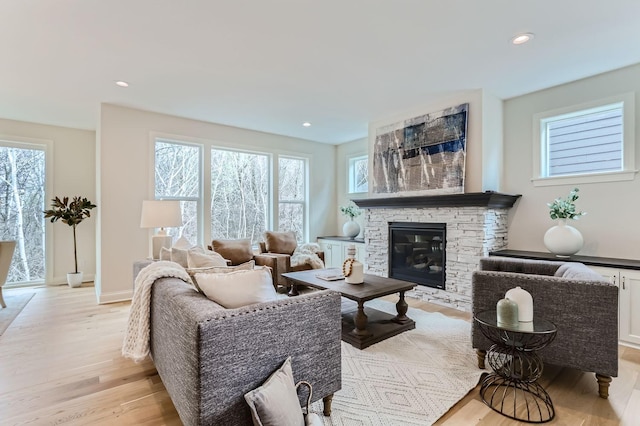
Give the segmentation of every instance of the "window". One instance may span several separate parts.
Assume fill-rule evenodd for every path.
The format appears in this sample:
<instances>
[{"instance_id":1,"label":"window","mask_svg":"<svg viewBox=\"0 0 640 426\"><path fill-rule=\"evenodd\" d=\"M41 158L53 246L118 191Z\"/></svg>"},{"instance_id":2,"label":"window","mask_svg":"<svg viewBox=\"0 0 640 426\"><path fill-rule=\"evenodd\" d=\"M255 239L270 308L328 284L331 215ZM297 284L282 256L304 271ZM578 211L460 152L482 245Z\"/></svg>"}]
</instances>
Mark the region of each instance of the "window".
<instances>
[{"instance_id":1,"label":"window","mask_svg":"<svg viewBox=\"0 0 640 426\"><path fill-rule=\"evenodd\" d=\"M307 239L308 159L289 156L283 156L261 152L243 151L215 146L207 141L178 141L154 135L155 153L155 199L172 199L181 201L184 225L179 229L168 229L174 240L182 234L192 243L208 243L212 239L232 239L249 238L254 246L263 240L265 231L271 229L294 231L300 243Z\"/></svg>"},{"instance_id":2,"label":"window","mask_svg":"<svg viewBox=\"0 0 640 426\"><path fill-rule=\"evenodd\" d=\"M201 221L199 217L200 207L202 201L201 178L202 148L198 146L164 140L156 140L155 147L155 199L174 200L179 200L181 205L183 224L181 228L169 228L168 233L172 236L174 241L181 235L193 243L201 241L199 232Z\"/></svg>"},{"instance_id":3,"label":"window","mask_svg":"<svg viewBox=\"0 0 640 426\"><path fill-rule=\"evenodd\" d=\"M212 238L234 239L243 238L249 238L254 245L263 240L263 232L268 229L270 208L269 188L270 184L270 159L268 155L211 148L211 232Z\"/></svg>"},{"instance_id":4,"label":"window","mask_svg":"<svg viewBox=\"0 0 640 426\"><path fill-rule=\"evenodd\" d=\"M348 193L357 193L368 192L368 156L363 156L353 157L348 160Z\"/></svg>"},{"instance_id":5,"label":"window","mask_svg":"<svg viewBox=\"0 0 640 426\"><path fill-rule=\"evenodd\" d=\"M534 117L535 135L538 152L534 157L534 184L539 185L547 185L571 183L582 183L632 179L634 166L633 106L629 98L633 99L633 94L622 97L566 109L539 114Z\"/></svg>"},{"instance_id":6,"label":"window","mask_svg":"<svg viewBox=\"0 0 640 426\"><path fill-rule=\"evenodd\" d=\"M17 240L16 247L7 279L7 284L16 283L43 282L45 278L45 232L43 212L45 208L45 146L0 141L0 240Z\"/></svg>"},{"instance_id":7,"label":"window","mask_svg":"<svg viewBox=\"0 0 640 426\"><path fill-rule=\"evenodd\" d=\"M278 229L281 231L291 231L295 232L298 242L302 242L306 233L305 209L306 203L306 162L304 159L284 157L279 157L278 161L279 167L279 175L278 196L279 200L278 207Z\"/></svg>"}]
</instances>

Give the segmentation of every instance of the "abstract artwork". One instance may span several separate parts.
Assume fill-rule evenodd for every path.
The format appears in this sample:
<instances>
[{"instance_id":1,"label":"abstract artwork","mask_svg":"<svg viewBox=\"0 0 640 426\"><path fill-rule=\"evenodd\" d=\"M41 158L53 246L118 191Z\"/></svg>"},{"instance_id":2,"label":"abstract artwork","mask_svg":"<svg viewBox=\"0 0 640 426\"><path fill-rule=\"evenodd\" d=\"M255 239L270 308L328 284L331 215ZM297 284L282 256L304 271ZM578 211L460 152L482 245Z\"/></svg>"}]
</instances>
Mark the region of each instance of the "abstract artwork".
<instances>
[{"instance_id":1,"label":"abstract artwork","mask_svg":"<svg viewBox=\"0 0 640 426\"><path fill-rule=\"evenodd\" d=\"M372 193L377 194L396 194L421 192L458 193L464 192L468 104L462 104L444 110L411 118L376 129L373 151Z\"/></svg>"}]
</instances>

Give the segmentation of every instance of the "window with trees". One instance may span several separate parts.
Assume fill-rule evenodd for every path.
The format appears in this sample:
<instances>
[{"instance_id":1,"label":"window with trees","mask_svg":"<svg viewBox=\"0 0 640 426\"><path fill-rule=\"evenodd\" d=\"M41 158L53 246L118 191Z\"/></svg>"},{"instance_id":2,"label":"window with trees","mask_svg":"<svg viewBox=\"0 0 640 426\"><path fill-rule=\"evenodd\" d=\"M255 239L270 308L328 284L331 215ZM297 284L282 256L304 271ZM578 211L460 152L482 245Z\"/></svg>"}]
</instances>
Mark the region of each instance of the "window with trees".
<instances>
[{"instance_id":1,"label":"window with trees","mask_svg":"<svg viewBox=\"0 0 640 426\"><path fill-rule=\"evenodd\" d=\"M249 238L254 245L263 240L264 231L271 229L295 232L299 242L307 239L307 174L308 159L257 152L242 151L214 146L205 142L197 143L179 142L158 138L155 143L155 195L157 199L177 199L182 202L184 226L170 234L176 237L181 233L191 242L207 242L211 239L232 239ZM201 228L200 223L209 225Z\"/></svg>"},{"instance_id":2,"label":"window with trees","mask_svg":"<svg viewBox=\"0 0 640 426\"><path fill-rule=\"evenodd\" d=\"M348 163L348 193L359 193L368 192L368 155L360 156L349 158Z\"/></svg>"},{"instance_id":3,"label":"window with trees","mask_svg":"<svg viewBox=\"0 0 640 426\"><path fill-rule=\"evenodd\" d=\"M305 210L306 202L306 163L305 159L286 157L279 157L278 162L279 179L278 228L281 231L294 231L297 239L300 243L304 240L306 223L305 218L306 214Z\"/></svg>"},{"instance_id":4,"label":"window with trees","mask_svg":"<svg viewBox=\"0 0 640 426\"><path fill-rule=\"evenodd\" d=\"M0 240L16 240L16 247L7 279L7 284L24 283L36 283L43 282L45 278L45 232L43 211L45 207L45 157L46 153L45 146L4 141L0 141Z\"/></svg>"},{"instance_id":5,"label":"window with trees","mask_svg":"<svg viewBox=\"0 0 640 426\"><path fill-rule=\"evenodd\" d=\"M211 232L212 238L234 239L249 238L255 244L262 240L263 233L268 228L270 199L269 195L270 173L269 165L270 161L269 155L211 148Z\"/></svg>"},{"instance_id":6,"label":"window with trees","mask_svg":"<svg viewBox=\"0 0 640 426\"><path fill-rule=\"evenodd\" d=\"M182 227L168 229L168 233L173 237L174 241L181 235L193 243L200 242L201 217L202 189L201 181L202 171L202 146L163 140L156 140L155 149L155 199L174 200L179 200L181 206L183 221Z\"/></svg>"}]
</instances>

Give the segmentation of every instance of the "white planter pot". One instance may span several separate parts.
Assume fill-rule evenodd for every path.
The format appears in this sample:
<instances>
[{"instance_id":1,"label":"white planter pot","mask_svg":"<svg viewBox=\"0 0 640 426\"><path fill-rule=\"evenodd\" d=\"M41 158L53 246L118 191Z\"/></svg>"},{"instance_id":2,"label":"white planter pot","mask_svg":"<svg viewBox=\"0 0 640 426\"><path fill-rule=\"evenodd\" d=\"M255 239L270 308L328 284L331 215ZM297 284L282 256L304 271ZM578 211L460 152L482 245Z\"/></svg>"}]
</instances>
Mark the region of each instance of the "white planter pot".
<instances>
[{"instance_id":1,"label":"white planter pot","mask_svg":"<svg viewBox=\"0 0 640 426\"><path fill-rule=\"evenodd\" d=\"M360 232L360 227L358 223L352 219L351 219L343 225L343 232L344 236L354 239Z\"/></svg>"},{"instance_id":2,"label":"white planter pot","mask_svg":"<svg viewBox=\"0 0 640 426\"><path fill-rule=\"evenodd\" d=\"M575 228L566 224L566 219L559 219L558 225L554 226L547 231L544 236L544 243L546 247L550 252L555 254L560 257L564 256L567 257L576 253L583 247L583 238L580 232Z\"/></svg>"},{"instance_id":3,"label":"white planter pot","mask_svg":"<svg viewBox=\"0 0 640 426\"><path fill-rule=\"evenodd\" d=\"M67 281L69 286L73 288L76 288L81 286L83 277L83 273L81 272L77 272L79 273L67 273Z\"/></svg>"}]
</instances>

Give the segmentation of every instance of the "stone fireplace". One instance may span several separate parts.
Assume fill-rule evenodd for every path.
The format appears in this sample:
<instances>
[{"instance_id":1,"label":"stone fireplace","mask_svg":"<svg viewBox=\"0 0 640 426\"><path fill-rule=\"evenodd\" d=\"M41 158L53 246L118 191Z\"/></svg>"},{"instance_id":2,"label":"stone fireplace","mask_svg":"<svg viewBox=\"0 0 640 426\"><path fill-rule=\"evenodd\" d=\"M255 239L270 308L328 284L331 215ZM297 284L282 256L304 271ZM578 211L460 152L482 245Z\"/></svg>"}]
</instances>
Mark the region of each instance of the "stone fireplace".
<instances>
[{"instance_id":1,"label":"stone fireplace","mask_svg":"<svg viewBox=\"0 0 640 426\"><path fill-rule=\"evenodd\" d=\"M509 195L492 192L479 193L428 196L420 197L377 198L352 200L360 207L365 209L364 235L366 250L366 273L382 276L390 276L389 223L402 223L445 224L446 236L443 253L445 277L444 289L434 288L419 284L408 296L466 311L471 311L471 276L478 266L481 257L488 256L489 251L507 248L508 212L520 195ZM409 277L398 279L416 282Z\"/></svg>"}]
</instances>

